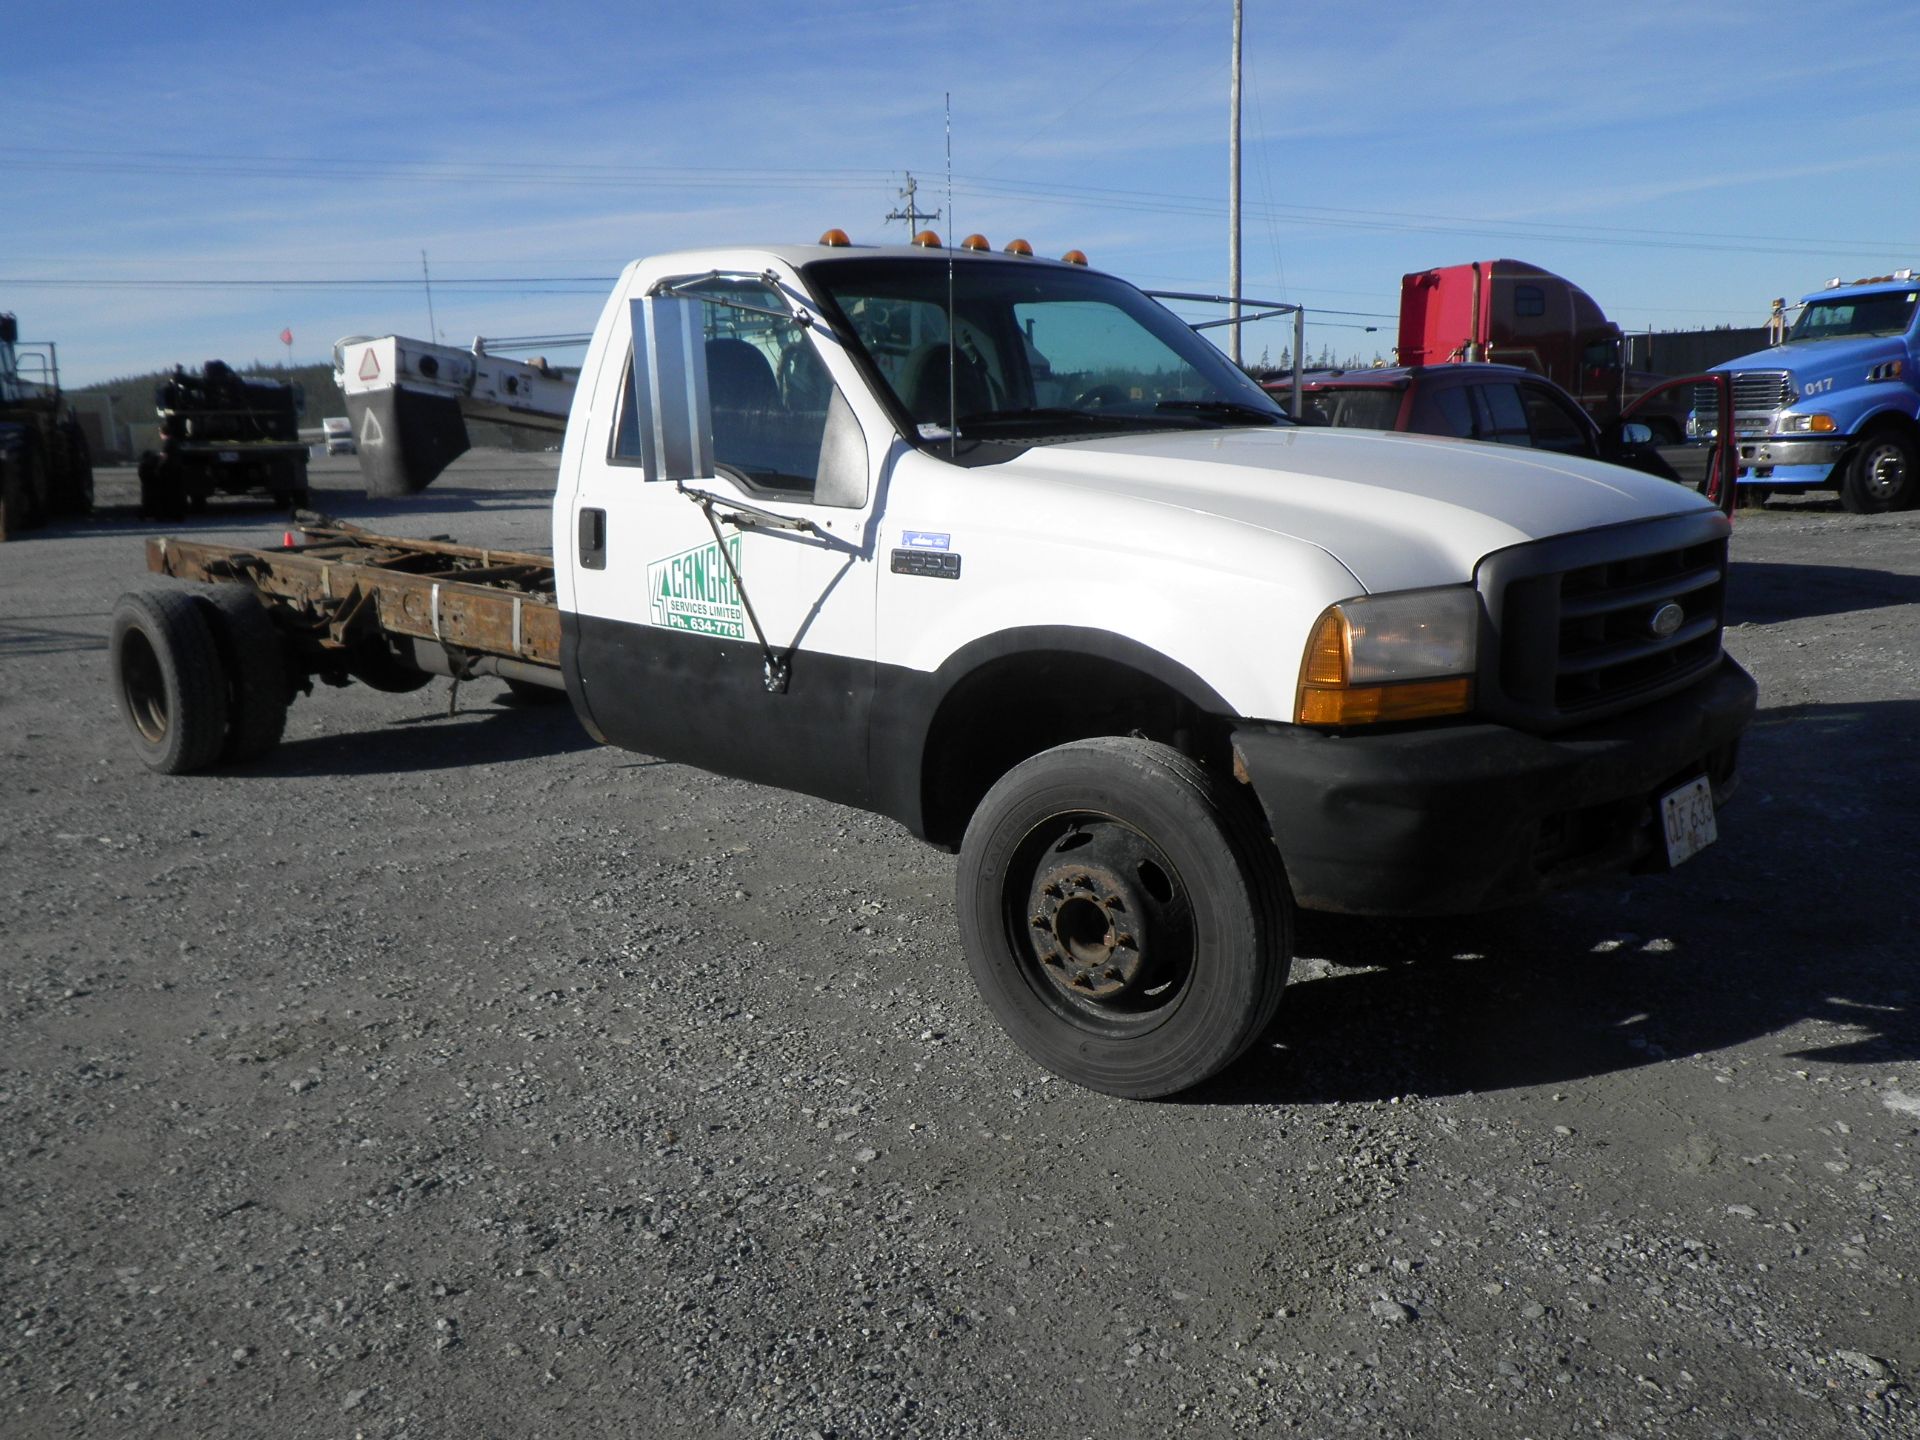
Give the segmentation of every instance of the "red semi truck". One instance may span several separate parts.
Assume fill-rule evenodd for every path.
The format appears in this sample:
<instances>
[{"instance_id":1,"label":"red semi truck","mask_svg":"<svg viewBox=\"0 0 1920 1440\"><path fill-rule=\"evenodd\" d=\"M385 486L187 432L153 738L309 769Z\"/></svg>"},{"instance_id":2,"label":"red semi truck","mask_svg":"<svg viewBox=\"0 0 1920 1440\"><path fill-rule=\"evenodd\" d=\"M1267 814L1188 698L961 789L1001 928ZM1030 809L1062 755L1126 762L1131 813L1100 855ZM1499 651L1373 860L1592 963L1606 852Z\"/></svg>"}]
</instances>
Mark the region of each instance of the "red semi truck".
<instances>
[{"instance_id":1,"label":"red semi truck","mask_svg":"<svg viewBox=\"0 0 1920 1440\"><path fill-rule=\"evenodd\" d=\"M1626 401L1658 384L1659 377L1626 371L1622 331L1581 288L1552 272L1510 258L1440 267L1402 276L1397 353L1401 365L1414 366L1466 361L1486 361L1516 365L1556 382L1603 425L1618 416ZM1677 442L1682 438L1683 414L1641 417L1658 430L1671 423L1672 433L1659 438Z\"/></svg>"}]
</instances>

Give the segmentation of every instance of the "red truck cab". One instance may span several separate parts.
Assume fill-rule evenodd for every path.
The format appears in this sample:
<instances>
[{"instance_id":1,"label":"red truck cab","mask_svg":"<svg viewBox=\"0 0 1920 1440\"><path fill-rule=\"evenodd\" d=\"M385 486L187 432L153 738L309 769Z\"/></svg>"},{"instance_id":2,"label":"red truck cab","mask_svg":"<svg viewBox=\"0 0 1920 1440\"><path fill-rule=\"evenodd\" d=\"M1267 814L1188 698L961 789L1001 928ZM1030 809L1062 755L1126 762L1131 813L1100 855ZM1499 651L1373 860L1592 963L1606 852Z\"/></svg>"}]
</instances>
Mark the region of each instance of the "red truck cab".
<instances>
[{"instance_id":1,"label":"red truck cab","mask_svg":"<svg viewBox=\"0 0 1920 1440\"><path fill-rule=\"evenodd\" d=\"M1618 415L1628 397L1651 387L1656 377L1628 376L1623 370L1622 331L1582 289L1556 274L1515 259L1494 259L1415 272L1402 277L1397 351L1402 366L1417 366L1472 361L1512 364L1547 378L1572 395L1601 424Z\"/></svg>"}]
</instances>

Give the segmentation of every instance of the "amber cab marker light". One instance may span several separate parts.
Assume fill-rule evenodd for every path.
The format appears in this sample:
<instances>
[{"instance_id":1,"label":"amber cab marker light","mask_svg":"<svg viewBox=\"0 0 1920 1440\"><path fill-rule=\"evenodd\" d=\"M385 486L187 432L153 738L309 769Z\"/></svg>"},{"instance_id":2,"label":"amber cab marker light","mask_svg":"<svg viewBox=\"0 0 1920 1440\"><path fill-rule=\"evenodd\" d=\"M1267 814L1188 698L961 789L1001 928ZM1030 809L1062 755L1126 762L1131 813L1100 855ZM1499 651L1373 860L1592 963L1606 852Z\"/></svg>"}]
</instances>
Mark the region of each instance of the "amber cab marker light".
<instances>
[{"instance_id":1,"label":"amber cab marker light","mask_svg":"<svg viewBox=\"0 0 1920 1440\"><path fill-rule=\"evenodd\" d=\"M1023 238L1016 238L1008 243L1005 249L1005 253L1019 256L1030 257L1034 254L1032 245Z\"/></svg>"},{"instance_id":2,"label":"amber cab marker light","mask_svg":"<svg viewBox=\"0 0 1920 1440\"><path fill-rule=\"evenodd\" d=\"M912 245L923 248L941 248L940 236L934 231L928 229L920 232L913 237Z\"/></svg>"},{"instance_id":3,"label":"amber cab marker light","mask_svg":"<svg viewBox=\"0 0 1920 1440\"><path fill-rule=\"evenodd\" d=\"M990 251L991 245L983 235L975 233L966 237L962 243L962 248L971 251Z\"/></svg>"},{"instance_id":4,"label":"amber cab marker light","mask_svg":"<svg viewBox=\"0 0 1920 1440\"><path fill-rule=\"evenodd\" d=\"M1089 264L1087 258L1083 252L1077 249L1071 249L1062 256L1063 262L1082 266Z\"/></svg>"},{"instance_id":5,"label":"amber cab marker light","mask_svg":"<svg viewBox=\"0 0 1920 1440\"><path fill-rule=\"evenodd\" d=\"M845 231L838 228L830 228L821 235L818 243L823 246L834 247L849 247L851 243Z\"/></svg>"}]
</instances>

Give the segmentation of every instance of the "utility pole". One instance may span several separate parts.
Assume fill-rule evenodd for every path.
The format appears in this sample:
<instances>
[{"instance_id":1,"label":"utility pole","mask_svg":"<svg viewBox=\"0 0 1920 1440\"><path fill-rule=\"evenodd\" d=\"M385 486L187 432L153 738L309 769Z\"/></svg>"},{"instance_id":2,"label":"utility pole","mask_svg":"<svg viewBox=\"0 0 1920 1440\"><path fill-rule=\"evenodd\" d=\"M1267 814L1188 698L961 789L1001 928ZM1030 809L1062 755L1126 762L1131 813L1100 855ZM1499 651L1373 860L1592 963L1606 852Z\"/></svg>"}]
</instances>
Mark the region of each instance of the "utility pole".
<instances>
[{"instance_id":1,"label":"utility pole","mask_svg":"<svg viewBox=\"0 0 1920 1440\"><path fill-rule=\"evenodd\" d=\"M911 236L918 233L920 221L939 220L941 212L937 210L930 212L919 211L916 204L917 182L910 172L905 172L906 184L898 193L905 202L905 209L896 209L888 213L883 223L889 223L897 220L906 222Z\"/></svg>"},{"instance_id":2,"label":"utility pole","mask_svg":"<svg viewBox=\"0 0 1920 1440\"><path fill-rule=\"evenodd\" d=\"M1239 298L1242 292L1241 223L1241 110L1242 32L1243 27L1242 0L1234 0L1233 9L1230 96L1230 221L1229 294L1232 298L1230 317L1235 323L1229 326L1230 341L1229 356L1237 366L1241 363L1242 354Z\"/></svg>"},{"instance_id":3,"label":"utility pole","mask_svg":"<svg viewBox=\"0 0 1920 1440\"><path fill-rule=\"evenodd\" d=\"M423 283L429 315L429 339L437 344L439 337L435 323L429 273L427 251L423 248L421 252L422 261Z\"/></svg>"}]
</instances>

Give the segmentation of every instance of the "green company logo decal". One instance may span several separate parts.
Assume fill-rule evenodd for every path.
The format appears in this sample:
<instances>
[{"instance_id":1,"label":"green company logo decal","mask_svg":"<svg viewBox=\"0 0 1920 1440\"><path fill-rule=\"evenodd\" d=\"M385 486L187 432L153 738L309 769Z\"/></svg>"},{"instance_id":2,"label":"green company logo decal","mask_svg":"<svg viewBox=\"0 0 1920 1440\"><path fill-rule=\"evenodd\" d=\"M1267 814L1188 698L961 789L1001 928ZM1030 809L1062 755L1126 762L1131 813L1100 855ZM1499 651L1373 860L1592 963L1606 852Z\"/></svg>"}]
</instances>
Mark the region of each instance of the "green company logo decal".
<instances>
[{"instance_id":1,"label":"green company logo decal","mask_svg":"<svg viewBox=\"0 0 1920 1440\"><path fill-rule=\"evenodd\" d=\"M738 571L741 557L741 538L735 535L726 541L727 556L723 557L719 544L711 543L650 563L647 575L652 625L726 638L745 639L746 631L745 615L739 591L728 568L727 557Z\"/></svg>"}]
</instances>

